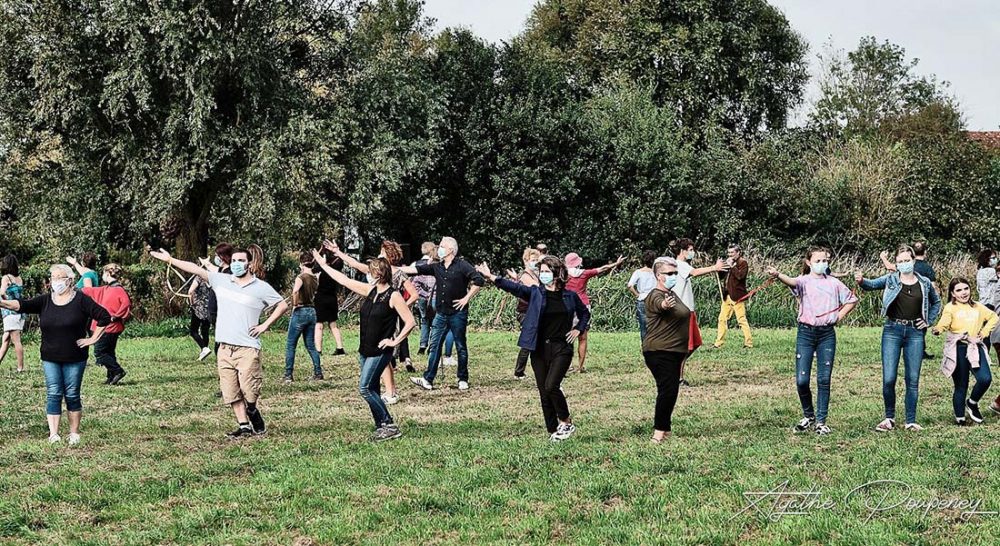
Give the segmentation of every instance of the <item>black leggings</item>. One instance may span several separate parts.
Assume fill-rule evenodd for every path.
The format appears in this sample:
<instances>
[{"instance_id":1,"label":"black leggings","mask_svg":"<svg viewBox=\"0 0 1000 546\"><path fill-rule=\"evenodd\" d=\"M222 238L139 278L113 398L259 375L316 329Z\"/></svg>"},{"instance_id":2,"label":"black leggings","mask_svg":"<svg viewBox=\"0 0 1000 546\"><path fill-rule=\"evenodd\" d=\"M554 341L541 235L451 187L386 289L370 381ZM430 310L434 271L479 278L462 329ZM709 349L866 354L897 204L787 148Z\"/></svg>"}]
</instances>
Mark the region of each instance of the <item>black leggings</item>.
<instances>
[{"instance_id":1,"label":"black leggings","mask_svg":"<svg viewBox=\"0 0 1000 546\"><path fill-rule=\"evenodd\" d=\"M516 377L524 376L528 360L529 360L531 352L527 349L521 348L516 359L514 373ZM518 312L517 317L518 323L523 325L523 322L525 317L525 313Z\"/></svg>"},{"instance_id":2,"label":"black leggings","mask_svg":"<svg viewBox=\"0 0 1000 546\"><path fill-rule=\"evenodd\" d=\"M192 311L189 327L189 334L198 345L199 347L204 348L208 347L209 343L210 328L211 322L207 320L198 319Z\"/></svg>"},{"instance_id":3,"label":"black leggings","mask_svg":"<svg viewBox=\"0 0 1000 546\"><path fill-rule=\"evenodd\" d=\"M94 346L95 361L99 365L105 367L108 379L124 371L118 361L116 353L117 344L120 333L104 333Z\"/></svg>"},{"instance_id":4,"label":"black leggings","mask_svg":"<svg viewBox=\"0 0 1000 546\"><path fill-rule=\"evenodd\" d=\"M562 341L542 342L538 348L531 353L531 362L540 396L542 410L546 427L549 433L555 433L559 424L559 420L568 421L570 417L567 401L560 385L570 366L573 356L573 345Z\"/></svg>"},{"instance_id":5,"label":"black leggings","mask_svg":"<svg viewBox=\"0 0 1000 546\"><path fill-rule=\"evenodd\" d=\"M654 377L657 388L657 396L654 417L654 429L662 431L671 432L671 417L678 396L681 366L687 355L683 352L655 351L643 352L645 363Z\"/></svg>"}]
</instances>

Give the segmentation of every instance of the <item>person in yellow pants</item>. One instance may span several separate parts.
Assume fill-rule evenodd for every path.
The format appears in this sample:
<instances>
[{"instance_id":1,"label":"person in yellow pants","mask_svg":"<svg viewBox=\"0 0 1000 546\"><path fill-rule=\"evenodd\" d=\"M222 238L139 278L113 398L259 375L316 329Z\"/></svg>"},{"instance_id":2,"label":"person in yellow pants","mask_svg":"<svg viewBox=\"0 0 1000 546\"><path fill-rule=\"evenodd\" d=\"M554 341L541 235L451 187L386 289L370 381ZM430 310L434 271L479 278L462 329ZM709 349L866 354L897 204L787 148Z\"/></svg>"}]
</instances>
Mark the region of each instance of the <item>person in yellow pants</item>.
<instances>
[{"instance_id":1,"label":"person in yellow pants","mask_svg":"<svg viewBox=\"0 0 1000 546\"><path fill-rule=\"evenodd\" d=\"M746 301L739 301L748 294L746 283L749 267L748 262L744 259L742 250L739 245L731 244L727 250L728 257L727 261L728 269L719 272L720 278L724 279L723 301L720 309L717 338L712 347L717 349L723 346L728 329L728 322L734 313L744 336L744 348L753 348L753 341L749 323L746 316Z\"/></svg>"}]
</instances>

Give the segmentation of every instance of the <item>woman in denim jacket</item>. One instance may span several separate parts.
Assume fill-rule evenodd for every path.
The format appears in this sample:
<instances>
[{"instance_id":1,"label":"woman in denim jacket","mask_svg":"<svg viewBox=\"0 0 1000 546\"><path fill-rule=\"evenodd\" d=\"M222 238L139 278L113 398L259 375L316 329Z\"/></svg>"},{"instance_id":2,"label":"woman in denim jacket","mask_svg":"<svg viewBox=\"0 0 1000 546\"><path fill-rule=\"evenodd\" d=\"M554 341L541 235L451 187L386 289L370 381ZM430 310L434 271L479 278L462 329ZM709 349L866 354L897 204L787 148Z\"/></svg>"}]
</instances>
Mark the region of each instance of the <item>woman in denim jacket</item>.
<instances>
[{"instance_id":1,"label":"woman in denim jacket","mask_svg":"<svg viewBox=\"0 0 1000 546\"><path fill-rule=\"evenodd\" d=\"M924 332L937 318L941 311L941 301L931 281L927 278L914 272L915 256L913 249L908 246L900 246L896 253L895 259L896 271L874 279L865 279L860 271L855 273L855 279L863 291L883 290L883 301L880 314L885 318L882 336L881 352L883 371L883 398L886 417L874 429L879 432L886 432L895 428L896 382L901 352L904 361L905 383L905 430L918 431L922 429L916 422L916 412L920 371L924 352Z\"/></svg>"}]
</instances>

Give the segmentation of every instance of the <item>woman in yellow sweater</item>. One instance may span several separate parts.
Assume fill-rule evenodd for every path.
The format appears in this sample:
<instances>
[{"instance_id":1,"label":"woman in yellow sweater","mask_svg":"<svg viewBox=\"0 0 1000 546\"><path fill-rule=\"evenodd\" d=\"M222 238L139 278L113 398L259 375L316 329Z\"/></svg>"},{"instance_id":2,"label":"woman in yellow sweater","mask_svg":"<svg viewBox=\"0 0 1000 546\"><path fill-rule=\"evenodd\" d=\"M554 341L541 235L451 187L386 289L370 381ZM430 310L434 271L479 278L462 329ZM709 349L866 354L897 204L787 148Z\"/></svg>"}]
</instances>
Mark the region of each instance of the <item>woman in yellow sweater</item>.
<instances>
[{"instance_id":1,"label":"woman in yellow sweater","mask_svg":"<svg viewBox=\"0 0 1000 546\"><path fill-rule=\"evenodd\" d=\"M959 277L952 280L949 285L949 303L944 307L940 319L933 329L935 336L947 331L942 367L942 371L953 379L955 386L953 401L956 423L963 426L966 421L966 409L972 421L981 423L983 418L979 408L979 403L992 381L987 350L984 342L1000 320L996 313L971 298L971 286L967 280ZM967 400L970 372L976 377L976 384Z\"/></svg>"}]
</instances>

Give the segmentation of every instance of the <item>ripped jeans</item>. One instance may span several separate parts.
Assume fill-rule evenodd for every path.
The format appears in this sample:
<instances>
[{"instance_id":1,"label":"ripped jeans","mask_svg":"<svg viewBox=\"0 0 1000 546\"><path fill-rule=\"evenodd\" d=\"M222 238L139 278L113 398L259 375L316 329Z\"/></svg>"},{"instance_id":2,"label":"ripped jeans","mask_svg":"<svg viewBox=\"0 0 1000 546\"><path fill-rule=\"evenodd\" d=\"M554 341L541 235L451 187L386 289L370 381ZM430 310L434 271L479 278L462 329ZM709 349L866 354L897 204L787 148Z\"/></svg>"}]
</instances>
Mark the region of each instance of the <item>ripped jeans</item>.
<instances>
[{"instance_id":1,"label":"ripped jeans","mask_svg":"<svg viewBox=\"0 0 1000 546\"><path fill-rule=\"evenodd\" d=\"M804 418L815 418L817 422L825 423L828 411L832 370L836 349L836 337L835 326L811 326L799 323L796 341L796 383ZM817 358L817 388L816 409L814 409L810 384L811 371L814 354Z\"/></svg>"}]
</instances>

